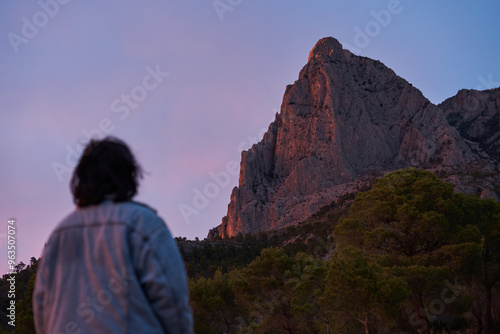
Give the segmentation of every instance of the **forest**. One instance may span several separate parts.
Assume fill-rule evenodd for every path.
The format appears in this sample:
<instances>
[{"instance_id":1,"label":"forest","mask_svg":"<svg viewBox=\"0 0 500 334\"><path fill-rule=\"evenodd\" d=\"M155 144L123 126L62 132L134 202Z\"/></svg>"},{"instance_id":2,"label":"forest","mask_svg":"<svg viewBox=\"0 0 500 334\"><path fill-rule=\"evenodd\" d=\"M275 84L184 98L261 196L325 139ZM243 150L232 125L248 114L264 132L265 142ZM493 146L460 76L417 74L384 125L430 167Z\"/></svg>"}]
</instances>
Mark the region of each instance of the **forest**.
<instances>
[{"instance_id":1,"label":"forest","mask_svg":"<svg viewBox=\"0 0 500 334\"><path fill-rule=\"evenodd\" d=\"M349 194L325 207L307 221L280 230L213 241L191 241L184 238L176 238L187 268L196 334L237 333L381 333L466 333L491 334L500 332L500 202L455 192L452 185L441 180L432 172L415 169L404 169L389 173L375 180L371 187L354 194ZM34 333L31 298L38 259L32 258L29 265L19 264L17 268L16 327L8 326L6 316L8 283L6 274L0 280L0 304L2 316L0 332Z\"/></svg>"}]
</instances>

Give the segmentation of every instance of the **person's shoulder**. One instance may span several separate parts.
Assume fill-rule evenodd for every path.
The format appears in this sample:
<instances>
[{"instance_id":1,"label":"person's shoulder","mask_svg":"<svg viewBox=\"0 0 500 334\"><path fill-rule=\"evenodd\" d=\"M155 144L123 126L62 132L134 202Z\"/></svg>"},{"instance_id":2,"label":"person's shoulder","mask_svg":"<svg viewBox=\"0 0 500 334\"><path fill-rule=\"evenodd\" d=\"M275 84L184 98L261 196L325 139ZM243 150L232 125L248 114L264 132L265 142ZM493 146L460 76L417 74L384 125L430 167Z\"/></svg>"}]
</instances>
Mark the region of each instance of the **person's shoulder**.
<instances>
[{"instance_id":1,"label":"person's shoulder","mask_svg":"<svg viewBox=\"0 0 500 334\"><path fill-rule=\"evenodd\" d=\"M159 218L157 214L157 210L146 204L141 202L133 201L127 201L125 202L121 202L113 203L113 205L118 206L120 211L123 211L134 217L141 216L152 218L158 217Z\"/></svg>"},{"instance_id":2,"label":"person's shoulder","mask_svg":"<svg viewBox=\"0 0 500 334\"><path fill-rule=\"evenodd\" d=\"M114 203L119 206L122 213L126 213L129 217L128 221L132 224L134 229L148 233L153 231L158 228L165 226L165 222L158 215L156 210L147 204L135 201L128 201L124 202Z\"/></svg>"},{"instance_id":3,"label":"person's shoulder","mask_svg":"<svg viewBox=\"0 0 500 334\"><path fill-rule=\"evenodd\" d=\"M47 241L47 244L51 244L52 240L55 239L59 238L61 232L69 228L70 229L81 224L82 220L82 216L78 209L75 209L75 210L66 215L53 229Z\"/></svg>"},{"instance_id":4,"label":"person's shoulder","mask_svg":"<svg viewBox=\"0 0 500 334\"><path fill-rule=\"evenodd\" d=\"M134 207L139 210L146 212L150 211L151 212L156 215L158 211L147 204L145 204L145 203L132 200L131 201L123 202L124 203L131 206L132 207Z\"/></svg>"},{"instance_id":5,"label":"person's shoulder","mask_svg":"<svg viewBox=\"0 0 500 334\"><path fill-rule=\"evenodd\" d=\"M157 211L153 208L146 204L135 201L114 202L110 201L105 201L99 204L85 207L77 208L63 219L56 227L52 234L56 234L68 229L81 228L85 228L91 226L94 228L99 225L116 224L124 224L133 230L142 231L142 233L148 233L165 225L164 221L157 215Z\"/></svg>"},{"instance_id":6,"label":"person's shoulder","mask_svg":"<svg viewBox=\"0 0 500 334\"><path fill-rule=\"evenodd\" d=\"M70 226L81 221L82 217L80 210L79 211L77 207L76 209L71 212L64 217L57 225L54 231L56 231L60 229L65 227Z\"/></svg>"}]
</instances>

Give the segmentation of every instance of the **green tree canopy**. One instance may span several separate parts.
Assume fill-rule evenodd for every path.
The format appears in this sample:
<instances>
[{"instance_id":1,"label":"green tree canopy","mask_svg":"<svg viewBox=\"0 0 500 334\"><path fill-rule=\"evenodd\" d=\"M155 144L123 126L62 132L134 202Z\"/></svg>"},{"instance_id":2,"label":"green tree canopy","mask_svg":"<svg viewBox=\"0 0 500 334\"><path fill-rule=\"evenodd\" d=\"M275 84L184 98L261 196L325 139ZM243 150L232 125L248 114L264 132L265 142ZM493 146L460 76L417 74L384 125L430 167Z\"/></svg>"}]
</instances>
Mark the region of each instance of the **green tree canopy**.
<instances>
[{"instance_id":1,"label":"green tree canopy","mask_svg":"<svg viewBox=\"0 0 500 334\"><path fill-rule=\"evenodd\" d=\"M454 307L446 306L446 312L428 312L430 304L438 305L440 292L447 288L445 282L457 281L459 285L480 286L481 296L484 300L484 310L478 321L484 322L485 333L492 333L495 327L495 296L500 278L500 204L492 200L485 200L475 196L455 193L452 185L441 180L432 172L410 168L389 173L374 182L371 190L358 194L349 210L348 217L340 220L334 232L335 239L339 250L357 247L367 255L377 257L385 267L390 269L391 273L405 280L412 293L409 307L410 319L416 315L415 320L410 322L422 324L422 332L430 329L451 328L458 323L464 308L456 305L463 305L467 299L466 293L461 293L460 298L454 298ZM475 289L473 293L477 295L479 289Z\"/></svg>"}]
</instances>

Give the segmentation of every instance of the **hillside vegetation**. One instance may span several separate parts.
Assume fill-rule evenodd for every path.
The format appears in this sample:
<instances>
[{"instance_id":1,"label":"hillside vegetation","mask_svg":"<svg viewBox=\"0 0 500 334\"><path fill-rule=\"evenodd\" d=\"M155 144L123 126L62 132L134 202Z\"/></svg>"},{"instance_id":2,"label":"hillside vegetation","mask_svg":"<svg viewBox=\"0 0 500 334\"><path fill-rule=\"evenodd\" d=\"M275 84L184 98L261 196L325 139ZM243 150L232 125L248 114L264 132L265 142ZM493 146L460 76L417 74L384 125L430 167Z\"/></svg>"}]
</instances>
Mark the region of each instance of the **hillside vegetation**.
<instances>
[{"instance_id":1,"label":"hillside vegetation","mask_svg":"<svg viewBox=\"0 0 500 334\"><path fill-rule=\"evenodd\" d=\"M262 249L260 255L247 265L239 268L233 268L222 265L212 275L190 279L192 302L196 323L196 333L498 333L500 300L499 295L500 265L500 204L492 200L485 200L475 196L455 193L452 185L442 181L430 172L413 169L406 169L386 174L383 178L376 180L371 189L357 194L345 217L334 209L323 208L321 223L313 224L314 220L273 234L264 240L276 240L271 247ZM289 239L293 235L302 236L307 232L308 238ZM210 265L215 269L217 260Z\"/></svg>"}]
</instances>

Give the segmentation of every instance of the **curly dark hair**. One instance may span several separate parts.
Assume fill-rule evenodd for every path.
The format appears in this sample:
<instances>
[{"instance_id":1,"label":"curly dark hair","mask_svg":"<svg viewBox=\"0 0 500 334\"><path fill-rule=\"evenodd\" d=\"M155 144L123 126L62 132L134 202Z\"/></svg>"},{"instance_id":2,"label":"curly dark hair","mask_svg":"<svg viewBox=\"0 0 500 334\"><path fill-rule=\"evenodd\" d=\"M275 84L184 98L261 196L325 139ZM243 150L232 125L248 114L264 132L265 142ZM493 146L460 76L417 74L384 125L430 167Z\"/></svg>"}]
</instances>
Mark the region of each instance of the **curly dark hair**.
<instances>
[{"instance_id":1,"label":"curly dark hair","mask_svg":"<svg viewBox=\"0 0 500 334\"><path fill-rule=\"evenodd\" d=\"M82 207L99 204L109 197L115 202L121 202L129 200L136 194L139 183L139 179L143 177L142 169L126 144L116 137L107 137L101 140L91 140L85 148L73 174L70 184L70 188L73 195L74 202L78 207Z\"/></svg>"}]
</instances>

